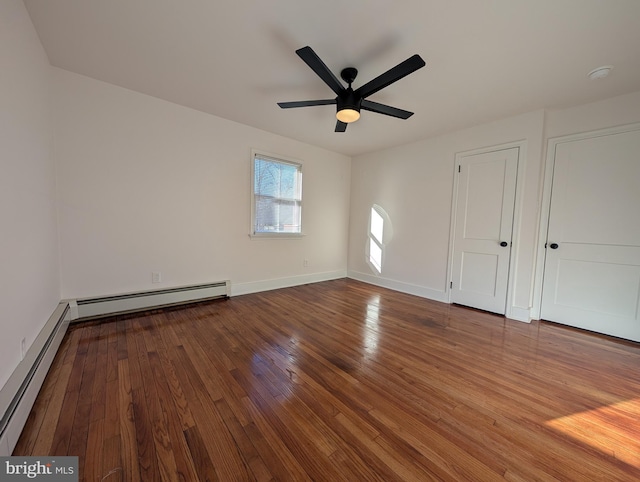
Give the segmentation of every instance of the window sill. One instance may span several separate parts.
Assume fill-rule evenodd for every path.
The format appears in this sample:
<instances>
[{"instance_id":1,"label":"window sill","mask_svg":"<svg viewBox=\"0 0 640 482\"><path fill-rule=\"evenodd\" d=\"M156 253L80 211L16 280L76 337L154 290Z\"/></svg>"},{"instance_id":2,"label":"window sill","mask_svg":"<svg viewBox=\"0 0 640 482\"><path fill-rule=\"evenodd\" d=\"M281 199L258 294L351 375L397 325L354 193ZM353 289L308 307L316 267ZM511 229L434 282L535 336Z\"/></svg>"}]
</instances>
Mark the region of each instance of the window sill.
<instances>
[{"instance_id":1,"label":"window sill","mask_svg":"<svg viewBox=\"0 0 640 482\"><path fill-rule=\"evenodd\" d=\"M303 233L250 233L249 236L252 239L281 239L279 238L288 239L294 239L301 238L307 236Z\"/></svg>"}]
</instances>

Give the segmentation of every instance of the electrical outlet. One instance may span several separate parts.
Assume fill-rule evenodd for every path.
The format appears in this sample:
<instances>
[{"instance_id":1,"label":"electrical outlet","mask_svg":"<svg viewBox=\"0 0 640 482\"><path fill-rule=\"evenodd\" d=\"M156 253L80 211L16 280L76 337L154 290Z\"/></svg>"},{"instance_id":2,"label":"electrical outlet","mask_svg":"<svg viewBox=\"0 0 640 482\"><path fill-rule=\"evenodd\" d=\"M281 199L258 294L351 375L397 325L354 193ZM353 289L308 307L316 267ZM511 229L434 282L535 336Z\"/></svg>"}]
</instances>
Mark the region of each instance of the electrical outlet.
<instances>
[{"instance_id":1,"label":"electrical outlet","mask_svg":"<svg viewBox=\"0 0 640 482\"><path fill-rule=\"evenodd\" d=\"M303 262L303 266L305 267L309 267L309 261L308 259L304 259Z\"/></svg>"},{"instance_id":2,"label":"electrical outlet","mask_svg":"<svg viewBox=\"0 0 640 482\"><path fill-rule=\"evenodd\" d=\"M21 360L24 359L24 358L26 354L26 340L24 337L21 341Z\"/></svg>"},{"instance_id":3,"label":"electrical outlet","mask_svg":"<svg viewBox=\"0 0 640 482\"><path fill-rule=\"evenodd\" d=\"M161 283L161 273L159 272L152 272L152 283Z\"/></svg>"}]
</instances>

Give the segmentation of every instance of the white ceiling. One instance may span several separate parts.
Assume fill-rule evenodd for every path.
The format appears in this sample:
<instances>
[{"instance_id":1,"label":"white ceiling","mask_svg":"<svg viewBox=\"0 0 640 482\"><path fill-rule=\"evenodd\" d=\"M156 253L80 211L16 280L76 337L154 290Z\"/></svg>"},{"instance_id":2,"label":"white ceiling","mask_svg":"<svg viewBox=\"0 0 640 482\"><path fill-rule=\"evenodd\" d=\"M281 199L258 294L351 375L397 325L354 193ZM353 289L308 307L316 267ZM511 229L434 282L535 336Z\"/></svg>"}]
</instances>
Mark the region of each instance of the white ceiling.
<instances>
[{"instance_id":1,"label":"white ceiling","mask_svg":"<svg viewBox=\"0 0 640 482\"><path fill-rule=\"evenodd\" d=\"M640 90L640 0L326 0L320 1L274 0L24 0L52 65L258 128L352 156L429 137L535 109L564 107ZM416 112L409 120L402 120L367 112L344 133L335 133L335 105L282 110L275 103L281 101L331 98L336 96L295 53L295 49L309 44L338 77L341 69L352 65L360 71L354 89L414 54L420 54L428 66L373 95L371 100ZM590 82L586 73L603 64L615 65L608 78Z\"/></svg>"}]
</instances>

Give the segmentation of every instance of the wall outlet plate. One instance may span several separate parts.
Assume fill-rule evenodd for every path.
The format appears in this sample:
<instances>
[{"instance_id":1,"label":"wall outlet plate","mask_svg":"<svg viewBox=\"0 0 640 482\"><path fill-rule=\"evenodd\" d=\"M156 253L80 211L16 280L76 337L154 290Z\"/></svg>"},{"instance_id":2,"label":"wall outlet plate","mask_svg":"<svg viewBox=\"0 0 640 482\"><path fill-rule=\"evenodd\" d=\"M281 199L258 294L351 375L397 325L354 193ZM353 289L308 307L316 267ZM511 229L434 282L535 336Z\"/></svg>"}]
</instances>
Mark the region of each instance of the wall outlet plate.
<instances>
[{"instance_id":1,"label":"wall outlet plate","mask_svg":"<svg viewBox=\"0 0 640 482\"><path fill-rule=\"evenodd\" d=\"M152 283L160 283L161 281L161 273L159 272L152 272Z\"/></svg>"}]
</instances>

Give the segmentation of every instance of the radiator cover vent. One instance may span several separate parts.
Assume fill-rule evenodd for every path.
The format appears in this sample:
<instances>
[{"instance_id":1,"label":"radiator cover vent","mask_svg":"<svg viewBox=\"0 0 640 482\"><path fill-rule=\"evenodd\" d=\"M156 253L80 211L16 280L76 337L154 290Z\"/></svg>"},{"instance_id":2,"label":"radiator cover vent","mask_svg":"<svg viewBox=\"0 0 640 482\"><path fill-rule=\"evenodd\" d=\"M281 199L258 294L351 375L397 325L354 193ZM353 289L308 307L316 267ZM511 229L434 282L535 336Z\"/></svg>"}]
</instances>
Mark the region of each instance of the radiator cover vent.
<instances>
[{"instance_id":1,"label":"radiator cover vent","mask_svg":"<svg viewBox=\"0 0 640 482\"><path fill-rule=\"evenodd\" d=\"M221 298L226 298L230 296L230 280L224 281L154 290L135 292L100 297L77 299L75 303L77 308L76 318L80 320L157 308Z\"/></svg>"}]
</instances>

